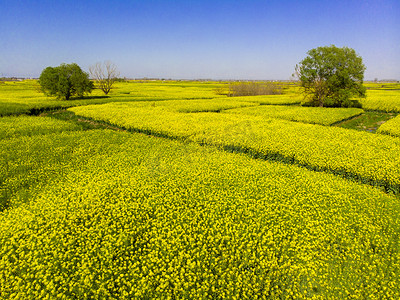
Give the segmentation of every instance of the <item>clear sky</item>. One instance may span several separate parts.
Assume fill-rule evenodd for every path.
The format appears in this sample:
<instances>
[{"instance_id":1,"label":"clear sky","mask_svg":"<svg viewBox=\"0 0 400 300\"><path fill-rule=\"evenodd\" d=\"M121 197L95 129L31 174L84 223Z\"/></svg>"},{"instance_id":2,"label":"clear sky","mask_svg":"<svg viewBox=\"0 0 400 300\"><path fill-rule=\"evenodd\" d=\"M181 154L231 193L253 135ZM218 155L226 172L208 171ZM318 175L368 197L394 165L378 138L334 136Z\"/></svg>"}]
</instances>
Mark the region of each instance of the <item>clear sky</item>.
<instances>
[{"instance_id":1,"label":"clear sky","mask_svg":"<svg viewBox=\"0 0 400 300\"><path fill-rule=\"evenodd\" d=\"M400 0L263 0L200 0L196 1L186 0L99 1L85 0L80 1L68 0L34 1L0 0L0 76L38 77L45 67L77 62L86 72L91 64L109 59L118 66L122 77L137 78L148 77L182 79L290 79L295 67L306 55L307 51L315 47L332 45L352 47L362 57L366 68L365 79L400 79Z\"/></svg>"}]
</instances>

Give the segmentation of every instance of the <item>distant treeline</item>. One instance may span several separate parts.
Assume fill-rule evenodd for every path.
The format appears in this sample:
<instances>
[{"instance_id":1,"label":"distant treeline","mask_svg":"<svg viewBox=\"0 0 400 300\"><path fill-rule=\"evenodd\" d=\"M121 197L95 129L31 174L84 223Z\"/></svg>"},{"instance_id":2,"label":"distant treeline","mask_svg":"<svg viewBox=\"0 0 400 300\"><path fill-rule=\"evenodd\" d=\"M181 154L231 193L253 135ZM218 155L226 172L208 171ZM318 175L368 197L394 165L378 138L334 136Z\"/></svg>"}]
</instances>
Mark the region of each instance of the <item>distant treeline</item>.
<instances>
[{"instance_id":1,"label":"distant treeline","mask_svg":"<svg viewBox=\"0 0 400 300\"><path fill-rule=\"evenodd\" d=\"M25 78L9 77L0 77L0 81L21 81L25 79Z\"/></svg>"}]
</instances>

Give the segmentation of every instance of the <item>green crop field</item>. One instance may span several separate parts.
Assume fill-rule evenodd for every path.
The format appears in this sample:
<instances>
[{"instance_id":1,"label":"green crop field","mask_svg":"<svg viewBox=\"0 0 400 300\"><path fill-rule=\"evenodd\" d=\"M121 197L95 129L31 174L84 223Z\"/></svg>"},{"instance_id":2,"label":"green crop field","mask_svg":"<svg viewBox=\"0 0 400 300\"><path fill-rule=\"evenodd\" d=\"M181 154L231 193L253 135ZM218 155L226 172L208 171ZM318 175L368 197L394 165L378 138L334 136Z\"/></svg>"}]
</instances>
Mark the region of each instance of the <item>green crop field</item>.
<instances>
[{"instance_id":1,"label":"green crop field","mask_svg":"<svg viewBox=\"0 0 400 300\"><path fill-rule=\"evenodd\" d=\"M106 98L96 89L90 96L66 101L44 96L38 89L38 81L0 82L0 299L400 299L400 137L399 130L400 96L398 84L367 83L367 97L360 100L362 108L331 108L302 106L303 99L295 83L281 83L284 92L280 95L229 97L220 92L228 88L228 82L164 81L120 81Z\"/></svg>"}]
</instances>

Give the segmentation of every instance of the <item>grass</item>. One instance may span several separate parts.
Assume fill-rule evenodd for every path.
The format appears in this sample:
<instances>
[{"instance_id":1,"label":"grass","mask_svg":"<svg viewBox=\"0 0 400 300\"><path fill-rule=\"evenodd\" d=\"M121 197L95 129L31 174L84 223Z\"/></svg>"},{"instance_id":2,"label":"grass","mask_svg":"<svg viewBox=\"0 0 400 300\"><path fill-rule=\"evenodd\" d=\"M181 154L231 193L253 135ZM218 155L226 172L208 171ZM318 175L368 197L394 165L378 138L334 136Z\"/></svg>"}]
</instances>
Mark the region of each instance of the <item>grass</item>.
<instances>
[{"instance_id":1,"label":"grass","mask_svg":"<svg viewBox=\"0 0 400 300\"><path fill-rule=\"evenodd\" d=\"M50 112L43 113L39 116L46 117L47 117L62 121L66 121L70 123L72 123L78 126L80 130L104 129L110 129L121 130L121 129L113 127L108 124L107 124L100 122L95 122L91 120L78 116L73 113L69 111L64 109L65 110L61 110Z\"/></svg>"},{"instance_id":2,"label":"grass","mask_svg":"<svg viewBox=\"0 0 400 300\"><path fill-rule=\"evenodd\" d=\"M352 129L374 133L375 133L382 124L391 119L395 117L398 113L391 113L372 111L366 111L360 115L345 121L339 123L334 126L336 126L348 129Z\"/></svg>"}]
</instances>

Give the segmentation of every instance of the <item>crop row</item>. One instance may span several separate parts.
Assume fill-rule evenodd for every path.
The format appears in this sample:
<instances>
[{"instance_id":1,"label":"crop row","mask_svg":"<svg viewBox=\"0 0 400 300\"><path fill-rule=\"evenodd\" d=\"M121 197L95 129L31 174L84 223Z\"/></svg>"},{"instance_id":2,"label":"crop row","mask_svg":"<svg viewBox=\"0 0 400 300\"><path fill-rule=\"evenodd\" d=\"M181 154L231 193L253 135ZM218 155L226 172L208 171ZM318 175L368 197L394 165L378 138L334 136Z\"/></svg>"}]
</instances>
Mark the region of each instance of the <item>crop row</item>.
<instances>
[{"instance_id":1,"label":"crop row","mask_svg":"<svg viewBox=\"0 0 400 300\"><path fill-rule=\"evenodd\" d=\"M400 112L400 91L397 87L397 89L379 90L371 90L367 91L367 97L362 99L361 98L361 102L363 109L368 110L372 110L390 112Z\"/></svg>"},{"instance_id":2,"label":"crop row","mask_svg":"<svg viewBox=\"0 0 400 300\"><path fill-rule=\"evenodd\" d=\"M20 204L21 193L9 193L11 207L0 214L0 299L148 299L152 298L207 299L318 298L399 299L400 274L398 238L400 230L400 205L398 199L366 185L359 185L329 174L313 172L298 167L252 159L246 156L221 152L211 148L129 133L97 130L82 132L70 132L4 140L0 142L0 155L8 161L8 167L0 164L3 189L12 190L17 181L8 179L18 176L26 179L25 192L29 195L25 204Z\"/></svg>"},{"instance_id":3,"label":"crop row","mask_svg":"<svg viewBox=\"0 0 400 300\"><path fill-rule=\"evenodd\" d=\"M278 118L287 120L313 124L330 125L354 117L363 113L363 109L353 108L331 108L313 107L291 106L287 106L267 105L269 106L250 107L234 109L230 109L227 113L235 113L256 116L262 116L268 118Z\"/></svg>"},{"instance_id":4,"label":"crop row","mask_svg":"<svg viewBox=\"0 0 400 300\"><path fill-rule=\"evenodd\" d=\"M328 171L351 178L355 178L375 185L379 185L396 192L400 190L400 139L391 136L379 135L333 127L307 124L257 116L226 113L222 114L210 113L187 114L168 111L154 107L141 107L128 103L111 103L104 105L90 106L71 108L70 111L82 116L111 123L124 128L157 135L209 144L217 145L226 149L244 151L249 152L256 156L302 165L312 169Z\"/></svg>"},{"instance_id":5,"label":"crop row","mask_svg":"<svg viewBox=\"0 0 400 300\"><path fill-rule=\"evenodd\" d=\"M246 101L260 104L261 105L293 105L300 104L303 98L301 94L289 93L288 94L274 95L270 95L248 96L242 96L227 98L232 100L241 101Z\"/></svg>"},{"instance_id":6,"label":"crop row","mask_svg":"<svg viewBox=\"0 0 400 300\"><path fill-rule=\"evenodd\" d=\"M398 116L394 118L389 120L380 126L377 131L379 133L388 134L394 136L400 137L400 115L398 115Z\"/></svg>"},{"instance_id":7,"label":"crop row","mask_svg":"<svg viewBox=\"0 0 400 300\"><path fill-rule=\"evenodd\" d=\"M228 98L215 98L213 99L209 99L183 100L170 100L154 102L150 101L133 103L131 105L136 107L145 108L151 110L170 112L190 113L205 112L219 112L223 110L245 107L254 106L258 106L258 103L242 100L238 100L235 98L226 99ZM121 105L124 106L123 102Z\"/></svg>"},{"instance_id":8,"label":"crop row","mask_svg":"<svg viewBox=\"0 0 400 300\"><path fill-rule=\"evenodd\" d=\"M81 129L78 125L65 121L56 120L52 118L48 117L43 117L27 116L21 115L19 116L9 116L0 118L0 140L8 138L14 138L22 136L27 136L39 134L44 134L67 131Z\"/></svg>"}]
</instances>

